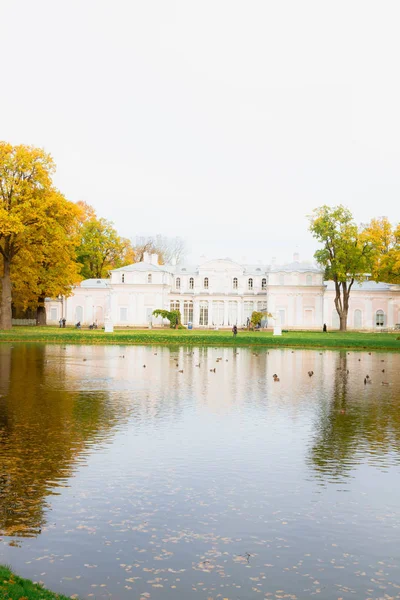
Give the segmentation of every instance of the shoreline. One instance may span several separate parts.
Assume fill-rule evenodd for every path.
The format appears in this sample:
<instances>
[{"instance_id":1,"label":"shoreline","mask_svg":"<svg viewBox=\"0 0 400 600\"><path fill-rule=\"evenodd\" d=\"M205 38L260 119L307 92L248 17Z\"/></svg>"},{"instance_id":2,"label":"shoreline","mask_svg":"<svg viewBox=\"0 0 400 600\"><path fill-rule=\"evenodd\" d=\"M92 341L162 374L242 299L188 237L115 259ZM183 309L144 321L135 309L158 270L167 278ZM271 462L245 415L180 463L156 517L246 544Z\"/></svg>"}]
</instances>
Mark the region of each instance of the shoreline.
<instances>
[{"instance_id":1,"label":"shoreline","mask_svg":"<svg viewBox=\"0 0 400 600\"><path fill-rule=\"evenodd\" d=\"M106 333L102 330L77 330L73 328L61 329L57 327L16 327L8 331L0 331L0 343L38 343L61 344L94 345L140 345L163 346L205 346L250 347L255 346L269 348L302 348L337 349L380 350L400 352L400 332L386 333L332 332L327 333L311 331L289 331L281 336L273 336L272 332L257 332L239 331L235 339L230 330L172 330L168 329L152 330L142 329L116 330L112 333Z\"/></svg>"},{"instance_id":2,"label":"shoreline","mask_svg":"<svg viewBox=\"0 0 400 600\"><path fill-rule=\"evenodd\" d=\"M0 598L6 598L10 600L19 600L20 598L24 598L28 600L70 600L67 596L54 592L31 580L20 577L8 566L0 564Z\"/></svg>"}]
</instances>

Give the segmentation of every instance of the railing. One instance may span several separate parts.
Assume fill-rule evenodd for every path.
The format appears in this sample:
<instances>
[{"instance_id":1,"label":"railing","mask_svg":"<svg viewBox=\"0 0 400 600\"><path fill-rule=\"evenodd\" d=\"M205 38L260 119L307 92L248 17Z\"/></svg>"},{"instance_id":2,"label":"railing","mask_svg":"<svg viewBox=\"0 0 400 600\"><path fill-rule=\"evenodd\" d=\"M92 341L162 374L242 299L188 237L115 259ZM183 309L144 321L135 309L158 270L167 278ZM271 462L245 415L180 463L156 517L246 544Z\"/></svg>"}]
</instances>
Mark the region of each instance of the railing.
<instances>
[{"instance_id":1,"label":"railing","mask_svg":"<svg viewBox=\"0 0 400 600\"><path fill-rule=\"evenodd\" d=\"M12 319L12 325L29 326L36 326L36 319Z\"/></svg>"}]
</instances>

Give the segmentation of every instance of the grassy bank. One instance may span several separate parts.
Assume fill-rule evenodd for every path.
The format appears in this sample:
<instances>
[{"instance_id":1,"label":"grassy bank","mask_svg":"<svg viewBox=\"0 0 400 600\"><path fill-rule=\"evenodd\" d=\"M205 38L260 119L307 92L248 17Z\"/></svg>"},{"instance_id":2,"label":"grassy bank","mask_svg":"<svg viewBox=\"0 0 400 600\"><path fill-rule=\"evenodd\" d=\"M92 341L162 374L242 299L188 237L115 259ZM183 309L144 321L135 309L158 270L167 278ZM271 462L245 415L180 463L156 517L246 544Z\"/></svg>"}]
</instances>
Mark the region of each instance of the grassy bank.
<instances>
[{"instance_id":1,"label":"grassy bank","mask_svg":"<svg viewBox=\"0 0 400 600\"><path fill-rule=\"evenodd\" d=\"M71 344L170 345L201 346L243 346L290 347L347 348L393 350L400 351L400 333L383 333L331 332L291 331L274 337L271 332L256 332L240 331L235 339L230 331L198 330L172 330L168 329L152 330L125 329L115 330L112 334L99 330L77 330L73 328L62 329L55 327L15 327L9 331L0 331L0 342L41 342L62 344L66 343Z\"/></svg>"},{"instance_id":2,"label":"grassy bank","mask_svg":"<svg viewBox=\"0 0 400 600\"><path fill-rule=\"evenodd\" d=\"M29 580L21 578L16 575L8 568L0 564L0 600L20 600L24 599L33 600L52 600L56 599L63 600L69 600L67 597L44 589L41 585L35 584Z\"/></svg>"}]
</instances>

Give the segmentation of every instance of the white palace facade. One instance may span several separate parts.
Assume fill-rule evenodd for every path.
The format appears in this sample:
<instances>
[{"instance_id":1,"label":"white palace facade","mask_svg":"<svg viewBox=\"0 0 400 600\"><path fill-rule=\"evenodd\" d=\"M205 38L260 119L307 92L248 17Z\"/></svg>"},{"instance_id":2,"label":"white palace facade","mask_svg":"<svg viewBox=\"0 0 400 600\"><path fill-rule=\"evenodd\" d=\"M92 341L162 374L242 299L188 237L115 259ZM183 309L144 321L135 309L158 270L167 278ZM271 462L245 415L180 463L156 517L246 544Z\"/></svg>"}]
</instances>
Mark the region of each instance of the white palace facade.
<instances>
[{"instance_id":1,"label":"white palace facade","mask_svg":"<svg viewBox=\"0 0 400 600\"><path fill-rule=\"evenodd\" d=\"M108 279L86 279L75 287L71 296L57 300L48 300L46 304L48 323L55 323L65 316L68 325L80 322L84 326L95 322L101 327L108 317L116 327L135 327L162 326L162 319L151 315L155 309L180 310L183 324L192 323L194 328L230 328L235 324L239 327L244 326L254 310L267 311L286 329L322 329L324 322L331 329L337 329L339 325L337 313L334 306L334 288L332 282L324 282L323 273L320 268L310 263L300 262L298 255L294 255L293 262L283 265L243 265L228 259L209 260L197 265L159 265L157 255L146 254L143 261L111 271ZM351 292L348 329L367 330L395 327L400 323L400 286L366 281L361 284L354 284Z\"/></svg>"}]
</instances>

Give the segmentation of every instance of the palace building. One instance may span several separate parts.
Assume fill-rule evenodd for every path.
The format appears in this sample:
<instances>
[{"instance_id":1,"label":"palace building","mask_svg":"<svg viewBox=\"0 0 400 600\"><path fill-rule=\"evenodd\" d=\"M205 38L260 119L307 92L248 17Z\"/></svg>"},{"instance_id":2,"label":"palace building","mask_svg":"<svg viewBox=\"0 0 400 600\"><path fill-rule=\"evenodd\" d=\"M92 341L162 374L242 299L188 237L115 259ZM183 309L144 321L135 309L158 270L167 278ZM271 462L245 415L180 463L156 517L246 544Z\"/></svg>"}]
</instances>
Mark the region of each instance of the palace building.
<instances>
[{"instance_id":1,"label":"palace building","mask_svg":"<svg viewBox=\"0 0 400 600\"><path fill-rule=\"evenodd\" d=\"M322 329L324 323L331 329L339 329L339 320L334 304L335 295L333 282L324 282L322 270L313 264L301 261L296 253L291 263L282 265L272 264L240 264L229 259L221 259L205 261L198 265L158 265L158 255L145 254L144 261L110 271L109 279L89 279L83 281L73 289L73 294L67 298L46 301L48 323L54 323L64 316L70 325L80 321L83 326L95 322L102 327L107 319L115 326L162 326L162 319L154 317L152 313L155 309L180 310L184 326L192 323L194 328L230 328L235 324L240 327L246 324L253 311L268 311L282 327L293 329ZM369 330L396 327L400 322L400 285L377 283L368 280L360 284L354 283L351 293L348 325L348 329Z\"/></svg>"}]
</instances>

